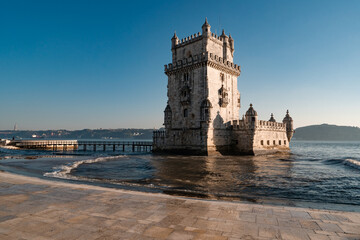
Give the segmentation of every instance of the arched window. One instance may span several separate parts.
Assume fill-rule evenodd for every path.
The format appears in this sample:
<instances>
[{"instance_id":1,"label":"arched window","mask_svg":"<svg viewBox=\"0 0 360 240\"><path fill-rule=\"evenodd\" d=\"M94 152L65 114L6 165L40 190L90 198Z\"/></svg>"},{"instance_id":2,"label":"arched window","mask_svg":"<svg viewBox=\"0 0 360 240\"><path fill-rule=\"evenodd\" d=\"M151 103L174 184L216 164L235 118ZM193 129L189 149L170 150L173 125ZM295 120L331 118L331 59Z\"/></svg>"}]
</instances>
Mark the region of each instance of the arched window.
<instances>
[{"instance_id":1,"label":"arched window","mask_svg":"<svg viewBox=\"0 0 360 240\"><path fill-rule=\"evenodd\" d=\"M212 107L211 102L207 99L202 102L200 111L201 115L201 121L209 121L211 119L210 110Z\"/></svg>"},{"instance_id":2,"label":"arched window","mask_svg":"<svg viewBox=\"0 0 360 240\"><path fill-rule=\"evenodd\" d=\"M190 86L190 74L191 73L187 72L183 74L182 82L182 86Z\"/></svg>"},{"instance_id":3,"label":"arched window","mask_svg":"<svg viewBox=\"0 0 360 240\"><path fill-rule=\"evenodd\" d=\"M190 91L191 91L189 87L187 86L185 86L181 89L180 94L180 101L182 105L186 105L190 104L190 99L191 101L190 96L191 98Z\"/></svg>"},{"instance_id":4,"label":"arched window","mask_svg":"<svg viewBox=\"0 0 360 240\"><path fill-rule=\"evenodd\" d=\"M167 128L167 126L171 126L172 118L172 113L171 109L169 105L167 105L164 111L164 124Z\"/></svg>"},{"instance_id":5,"label":"arched window","mask_svg":"<svg viewBox=\"0 0 360 240\"><path fill-rule=\"evenodd\" d=\"M184 83L185 82L189 81L190 77L189 78L190 74L188 73L184 73L183 78Z\"/></svg>"},{"instance_id":6,"label":"arched window","mask_svg":"<svg viewBox=\"0 0 360 240\"><path fill-rule=\"evenodd\" d=\"M187 51L186 56L187 58L192 57L192 55L191 51Z\"/></svg>"},{"instance_id":7,"label":"arched window","mask_svg":"<svg viewBox=\"0 0 360 240\"><path fill-rule=\"evenodd\" d=\"M183 114L184 117L188 117L188 109L184 109Z\"/></svg>"},{"instance_id":8,"label":"arched window","mask_svg":"<svg viewBox=\"0 0 360 240\"><path fill-rule=\"evenodd\" d=\"M224 77L224 74L222 73L220 73L220 79L223 84L225 79Z\"/></svg>"}]
</instances>

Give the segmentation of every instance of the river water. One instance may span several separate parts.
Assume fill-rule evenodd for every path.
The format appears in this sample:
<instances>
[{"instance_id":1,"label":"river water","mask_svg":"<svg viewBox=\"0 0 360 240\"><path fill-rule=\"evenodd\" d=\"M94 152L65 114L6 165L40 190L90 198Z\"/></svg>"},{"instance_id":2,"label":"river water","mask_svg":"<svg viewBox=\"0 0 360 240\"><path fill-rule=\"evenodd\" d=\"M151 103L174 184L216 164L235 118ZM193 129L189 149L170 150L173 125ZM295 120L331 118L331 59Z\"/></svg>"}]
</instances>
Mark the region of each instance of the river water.
<instances>
[{"instance_id":1,"label":"river water","mask_svg":"<svg viewBox=\"0 0 360 240\"><path fill-rule=\"evenodd\" d=\"M210 199L218 199L236 201L247 201L280 205L320 208L353 211L360 211L360 142L338 142L292 141L291 146L291 154L278 156L179 156L125 153L119 152L54 152L45 151L0 149L0 169L5 171L32 176L61 181L79 182L89 184L140 191L154 192L191 197Z\"/></svg>"}]
</instances>

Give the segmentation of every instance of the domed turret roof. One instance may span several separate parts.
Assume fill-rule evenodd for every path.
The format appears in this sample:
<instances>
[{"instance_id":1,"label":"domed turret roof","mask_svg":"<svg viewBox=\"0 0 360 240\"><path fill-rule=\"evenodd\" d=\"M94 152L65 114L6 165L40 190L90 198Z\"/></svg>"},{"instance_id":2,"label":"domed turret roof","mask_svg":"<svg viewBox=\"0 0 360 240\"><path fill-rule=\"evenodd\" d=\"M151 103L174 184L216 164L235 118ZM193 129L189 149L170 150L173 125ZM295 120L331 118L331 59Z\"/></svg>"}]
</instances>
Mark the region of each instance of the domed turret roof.
<instances>
[{"instance_id":1,"label":"domed turret roof","mask_svg":"<svg viewBox=\"0 0 360 240\"><path fill-rule=\"evenodd\" d=\"M204 27L210 27L210 25L207 20L207 16L205 19L205 23L201 26Z\"/></svg>"},{"instance_id":2,"label":"domed turret roof","mask_svg":"<svg viewBox=\"0 0 360 240\"><path fill-rule=\"evenodd\" d=\"M176 31L175 31L173 36L172 39L178 39L177 34L176 36Z\"/></svg>"},{"instance_id":3,"label":"domed turret roof","mask_svg":"<svg viewBox=\"0 0 360 240\"><path fill-rule=\"evenodd\" d=\"M257 116L257 113L254 109L252 104L250 104L250 106L245 115L246 116Z\"/></svg>"},{"instance_id":4,"label":"domed turret roof","mask_svg":"<svg viewBox=\"0 0 360 240\"><path fill-rule=\"evenodd\" d=\"M273 113L271 113L271 118L268 120L271 122L276 122L276 121L273 116Z\"/></svg>"},{"instance_id":5,"label":"domed turret roof","mask_svg":"<svg viewBox=\"0 0 360 240\"><path fill-rule=\"evenodd\" d=\"M283 120L283 122L288 121L293 121L289 114L289 110L287 110L286 114Z\"/></svg>"}]
</instances>

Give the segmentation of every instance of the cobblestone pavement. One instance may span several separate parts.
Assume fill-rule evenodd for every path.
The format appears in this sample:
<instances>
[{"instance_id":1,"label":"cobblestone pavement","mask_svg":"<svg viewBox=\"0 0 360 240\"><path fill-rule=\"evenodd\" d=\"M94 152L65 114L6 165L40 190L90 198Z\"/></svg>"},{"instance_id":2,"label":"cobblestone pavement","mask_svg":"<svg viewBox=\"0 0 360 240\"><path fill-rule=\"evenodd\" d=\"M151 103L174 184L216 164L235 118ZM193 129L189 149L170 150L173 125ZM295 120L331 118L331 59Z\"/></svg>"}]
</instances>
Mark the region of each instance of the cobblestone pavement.
<instances>
[{"instance_id":1,"label":"cobblestone pavement","mask_svg":"<svg viewBox=\"0 0 360 240\"><path fill-rule=\"evenodd\" d=\"M0 172L0 239L82 239L86 240L101 239L247 239L360 239L360 213L309 209L217 201L208 201L154 194L118 190L85 185L65 183L44 180Z\"/></svg>"}]
</instances>

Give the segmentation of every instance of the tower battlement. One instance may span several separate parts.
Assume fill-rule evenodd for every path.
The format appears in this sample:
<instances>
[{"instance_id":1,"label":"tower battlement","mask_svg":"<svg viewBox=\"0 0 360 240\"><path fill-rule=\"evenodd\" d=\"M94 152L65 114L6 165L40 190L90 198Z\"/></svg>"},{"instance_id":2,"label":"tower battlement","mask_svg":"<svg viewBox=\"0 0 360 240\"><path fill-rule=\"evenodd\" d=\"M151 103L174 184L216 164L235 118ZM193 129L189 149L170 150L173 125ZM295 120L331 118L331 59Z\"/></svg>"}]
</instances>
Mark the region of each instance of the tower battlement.
<instances>
[{"instance_id":1,"label":"tower battlement","mask_svg":"<svg viewBox=\"0 0 360 240\"><path fill-rule=\"evenodd\" d=\"M191 35L181 39L179 39L175 32L171 40L172 59L172 63L175 64L179 60L208 52L218 56L231 62L233 61L234 45L234 41L230 34L226 36L224 29L219 37L217 34L211 32L211 27L206 21L202 27L202 31Z\"/></svg>"},{"instance_id":2,"label":"tower battlement","mask_svg":"<svg viewBox=\"0 0 360 240\"><path fill-rule=\"evenodd\" d=\"M183 69L185 67L192 66L192 65L205 62L214 63L226 68L232 73L237 76L239 76L241 71L239 65L235 64L234 63L212 53L210 53L206 52L201 54L190 56L192 57L185 58L178 60L174 63L170 63L166 65L164 65L164 70L166 74L170 74L173 71L175 71L179 69Z\"/></svg>"},{"instance_id":3,"label":"tower battlement","mask_svg":"<svg viewBox=\"0 0 360 240\"><path fill-rule=\"evenodd\" d=\"M202 38L202 36L200 32L193 34L187 37L180 39L182 40L178 39L179 40L175 42L175 46L173 47L180 47L193 42L196 41L201 40Z\"/></svg>"},{"instance_id":4,"label":"tower battlement","mask_svg":"<svg viewBox=\"0 0 360 240\"><path fill-rule=\"evenodd\" d=\"M203 38L202 34L199 32L198 32L184 38L180 39L175 35L177 40L174 45L175 49L177 47L181 47L187 44L191 43L195 41L202 40ZM211 40L218 41L218 43L226 41L230 42L231 36L230 37L224 34L224 36L218 36L217 34L213 33L212 32L209 38L210 38Z\"/></svg>"}]
</instances>

